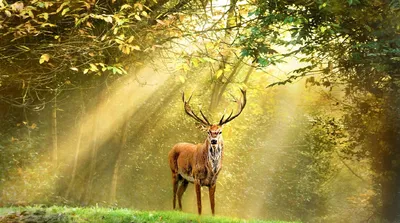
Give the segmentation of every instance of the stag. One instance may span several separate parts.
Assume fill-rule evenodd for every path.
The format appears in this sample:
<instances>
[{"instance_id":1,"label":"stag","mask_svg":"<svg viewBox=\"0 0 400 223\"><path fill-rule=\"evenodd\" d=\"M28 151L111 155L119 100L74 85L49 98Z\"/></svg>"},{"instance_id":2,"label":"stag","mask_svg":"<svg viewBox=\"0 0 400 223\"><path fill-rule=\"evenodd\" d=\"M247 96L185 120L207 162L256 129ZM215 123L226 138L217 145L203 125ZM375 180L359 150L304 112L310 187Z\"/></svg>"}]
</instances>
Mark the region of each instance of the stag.
<instances>
[{"instance_id":1,"label":"stag","mask_svg":"<svg viewBox=\"0 0 400 223\"><path fill-rule=\"evenodd\" d=\"M218 124L211 124L200 109L201 118L194 113L189 104L191 97L186 101L185 100L184 93L182 97L186 114L193 118L197 122L201 124L207 131L207 137L204 143L195 145L190 143L179 143L173 146L168 155L170 168L172 173L173 193L173 208L176 209L176 198L178 198L179 209L182 210L182 196L187 188L189 183L194 183L197 201L198 214L201 215L202 210L201 199L201 187L205 186L209 188L209 196L212 214L215 215L215 194L217 177L222 167L223 149L222 127L227 123L231 121L240 115L246 104L246 91L241 89L242 95L242 101L236 100L239 106L238 112L233 116L233 110L227 118L223 115Z\"/></svg>"}]
</instances>

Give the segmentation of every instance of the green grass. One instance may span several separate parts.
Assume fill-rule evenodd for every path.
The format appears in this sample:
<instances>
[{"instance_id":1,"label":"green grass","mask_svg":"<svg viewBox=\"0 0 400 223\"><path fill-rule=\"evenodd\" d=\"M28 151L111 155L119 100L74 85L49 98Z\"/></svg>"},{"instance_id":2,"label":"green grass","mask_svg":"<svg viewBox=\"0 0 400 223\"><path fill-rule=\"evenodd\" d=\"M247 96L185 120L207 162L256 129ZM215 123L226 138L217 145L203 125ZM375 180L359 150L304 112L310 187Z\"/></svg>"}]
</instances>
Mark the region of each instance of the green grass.
<instances>
[{"instance_id":1,"label":"green grass","mask_svg":"<svg viewBox=\"0 0 400 223\"><path fill-rule=\"evenodd\" d=\"M210 216L200 216L193 214L175 211L138 211L127 209L116 209L92 207L81 208L53 206L44 208L38 207L18 207L0 208L0 223L7 222L45 222L52 223L75 222L79 223L84 222L107 223L170 223L168 222L179 223L198 222L205 223L285 223L282 221L272 221L250 220L222 217L218 216L214 217Z\"/></svg>"}]
</instances>

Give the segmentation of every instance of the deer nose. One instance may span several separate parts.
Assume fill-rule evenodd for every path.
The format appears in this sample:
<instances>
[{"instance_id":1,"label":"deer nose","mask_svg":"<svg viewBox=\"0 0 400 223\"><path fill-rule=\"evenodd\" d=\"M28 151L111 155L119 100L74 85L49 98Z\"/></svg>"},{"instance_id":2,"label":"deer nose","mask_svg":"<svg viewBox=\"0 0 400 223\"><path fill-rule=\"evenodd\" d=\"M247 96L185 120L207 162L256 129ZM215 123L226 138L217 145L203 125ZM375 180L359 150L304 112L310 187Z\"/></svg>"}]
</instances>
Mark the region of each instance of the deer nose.
<instances>
[{"instance_id":1,"label":"deer nose","mask_svg":"<svg viewBox=\"0 0 400 223\"><path fill-rule=\"evenodd\" d=\"M217 140L216 139L212 139L211 142L211 144L217 144Z\"/></svg>"}]
</instances>

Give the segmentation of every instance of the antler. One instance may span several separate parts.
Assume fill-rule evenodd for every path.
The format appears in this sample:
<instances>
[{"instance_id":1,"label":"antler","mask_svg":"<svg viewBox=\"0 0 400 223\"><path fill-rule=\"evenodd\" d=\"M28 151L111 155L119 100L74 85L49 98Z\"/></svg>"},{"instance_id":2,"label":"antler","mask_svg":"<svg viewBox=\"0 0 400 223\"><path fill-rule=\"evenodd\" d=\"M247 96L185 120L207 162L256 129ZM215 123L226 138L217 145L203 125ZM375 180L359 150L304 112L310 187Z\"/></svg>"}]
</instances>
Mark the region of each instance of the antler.
<instances>
[{"instance_id":1,"label":"antler","mask_svg":"<svg viewBox=\"0 0 400 223\"><path fill-rule=\"evenodd\" d=\"M240 115L245 106L247 102L246 97L246 90L240 89L242 93L243 97L243 101L241 102L240 102L236 100L236 103L237 101L240 107L239 110L237 114L232 116L233 112L233 109L232 111L228 117L224 120L225 115L223 115L219 123L220 127L221 126L231 121L235 118Z\"/></svg>"},{"instance_id":2,"label":"antler","mask_svg":"<svg viewBox=\"0 0 400 223\"><path fill-rule=\"evenodd\" d=\"M182 99L184 103L184 107L186 114L193 118L197 121L207 126L209 126L211 125L201 110L200 111L201 115L203 118L203 119L199 117L194 113L189 104L190 99L191 101L192 94L189 98L188 101L185 101L184 93L183 92Z\"/></svg>"}]
</instances>

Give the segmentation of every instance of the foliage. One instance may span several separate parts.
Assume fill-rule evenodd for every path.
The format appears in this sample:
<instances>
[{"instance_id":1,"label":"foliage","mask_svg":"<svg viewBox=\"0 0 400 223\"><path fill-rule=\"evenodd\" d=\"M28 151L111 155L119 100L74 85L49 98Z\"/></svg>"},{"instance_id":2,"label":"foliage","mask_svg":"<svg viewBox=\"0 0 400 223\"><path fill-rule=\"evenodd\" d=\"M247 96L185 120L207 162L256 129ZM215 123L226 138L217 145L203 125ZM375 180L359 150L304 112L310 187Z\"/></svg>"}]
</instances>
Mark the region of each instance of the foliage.
<instances>
[{"instance_id":1,"label":"foliage","mask_svg":"<svg viewBox=\"0 0 400 223\"><path fill-rule=\"evenodd\" d=\"M399 86L399 71L398 61L400 49L399 22L399 1L347 1L347 5L340 1L332 1L266 1L258 2L253 10L249 14L255 17L248 31L243 33L241 39L242 52L258 61L273 58L264 52L263 45L275 44L292 47L292 51L280 53L282 56L297 55L305 64L302 68L296 69L285 80L271 84L270 86L292 83L298 78L308 76L307 82L311 85L340 88L345 90L345 98L339 100L343 105L344 116L343 122L350 134L347 144L342 146L347 147L341 151L347 154L347 159L367 159L371 164L371 168L375 173L375 189L378 193L373 202L383 218L389 221L397 220L398 198L393 198L390 194L398 194L399 160L398 137L400 133L398 124L399 116L398 92ZM266 63L258 63L262 67Z\"/></svg>"},{"instance_id":2,"label":"foliage","mask_svg":"<svg viewBox=\"0 0 400 223\"><path fill-rule=\"evenodd\" d=\"M2 65L0 76L0 89L3 93L0 99L2 103L37 111L41 110L47 103L57 96L56 90L72 90L80 86L86 86L97 85L92 80L97 76L120 75L126 74L127 64L140 67L148 51L154 51L156 45L170 35L166 32L171 28L167 27L172 24L172 18L167 18L169 7L176 7L172 4L161 10L160 7L164 6L165 2L144 4L139 1L74 1L18 1L11 3L0 1L1 36L0 47L0 61ZM133 65L128 61L134 61Z\"/></svg>"}]
</instances>

